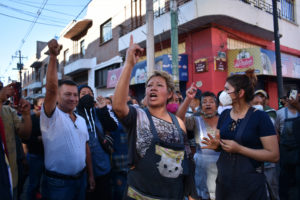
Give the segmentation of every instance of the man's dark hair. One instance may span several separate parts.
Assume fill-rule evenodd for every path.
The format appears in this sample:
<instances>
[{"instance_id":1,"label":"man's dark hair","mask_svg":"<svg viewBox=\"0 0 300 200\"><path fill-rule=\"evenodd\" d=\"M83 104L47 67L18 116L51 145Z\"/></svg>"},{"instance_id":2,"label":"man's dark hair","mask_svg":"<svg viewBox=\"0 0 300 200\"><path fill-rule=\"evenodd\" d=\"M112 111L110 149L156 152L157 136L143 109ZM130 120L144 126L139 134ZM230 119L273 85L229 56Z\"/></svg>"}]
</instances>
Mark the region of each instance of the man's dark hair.
<instances>
[{"instance_id":1,"label":"man's dark hair","mask_svg":"<svg viewBox=\"0 0 300 200\"><path fill-rule=\"evenodd\" d=\"M3 84L0 80L0 91L3 87Z\"/></svg>"},{"instance_id":2,"label":"man's dark hair","mask_svg":"<svg viewBox=\"0 0 300 200\"><path fill-rule=\"evenodd\" d=\"M112 105L112 99L109 97L105 97L105 99L109 100Z\"/></svg>"},{"instance_id":3,"label":"man's dark hair","mask_svg":"<svg viewBox=\"0 0 300 200\"><path fill-rule=\"evenodd\" d=\"M94 93L91 87L87 85L82 85L78 86L78 91L79 95L81 91L83 88L88 88L92 93L94 96Z\"/></svg>"},{"instance_id":4,"label":"man's dark hair","mask_svg":"<svg viewBox=\"0 0 300 200\"><path fill-rule=\"evenodd\" d=\"M77 83L71 80L61 80L60 84L59 82L59 87L63 86L61 85L65 85L76 86L77 88Z\"/></svg>"},{"instance_id":5,"label":"man's dark hair","mask_svg":"<svg viewBox=\"0 0 300 200\"><path fill-rule=\"evenodd\" d=\"M34 98L33 101L33 105L37 106L39 99L45 98L43 97L36 97L38 98Z\"/></svg>"},{"instance_id":6,"label":"man's dark hair","mask_svg":"<svg viewBox=\"0 0 300 200\"><path fill-rule=\"evenodd\" d=\"M207 92L202 93L200 101L200 107L202 107L202 103L204 98L207 97L212 97L213 98L215 102L217 107L218 107L219 103L215 94L211 92L207 91Z\"/></svg>"}]
</instances>

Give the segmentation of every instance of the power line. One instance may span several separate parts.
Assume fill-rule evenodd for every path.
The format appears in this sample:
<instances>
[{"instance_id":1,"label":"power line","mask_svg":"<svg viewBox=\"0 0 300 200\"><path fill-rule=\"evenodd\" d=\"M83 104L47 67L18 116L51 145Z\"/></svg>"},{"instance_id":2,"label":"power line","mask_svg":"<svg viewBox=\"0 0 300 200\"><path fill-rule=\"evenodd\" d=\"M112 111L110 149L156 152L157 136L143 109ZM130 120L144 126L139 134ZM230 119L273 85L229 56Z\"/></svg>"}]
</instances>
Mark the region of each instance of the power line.
<instances>
[{"instance_id":1,"label":"power line","mask_svg":"<svg viewBox=\"0 0 300 200\"><path fill-rule=\"evenodd\" d=\"M0 13L0 15L16 19L29 22L34 22L34 21L21 18L9 15L2 13ZM65 26L54 24L44 23L40 22L36 22L36 24L38 24L50 26L61 27L65 27Z\"/></svg>"},{"instance_id":2,"label":"power line","mask_svg":"<svg viewBox=\"0 0 300 200\"><path fill-rule=\"evenodd\" d=\"M60 6L75 7L81 7L84 5L80 5L66 4L49 4L48 2L47 6ZM39 4L36 2L28 1L24 0L20 1L22 2L26 2L32 4Z\"/></svg>"},{"instance_id":3,"label":"power line","mask_svg":"<svg viewBox=\"0 0 300 200\"><path fill-rule=\"evenodd\" d=\"M19 9L9 6L8 6L4 4L0 3L0 7L6 8L7 9L12 10L18 13L33 17L37 16L35 15L37 14L32 12ZM65 19L61 19L53 17L42 15L44 16L40 16L40 19L45 20L46 20L58 23L64 24L66 24L60 21L63 20L67 20ZM61 20L59 21L55 20L53 19L56 19Z\"/></svg>"},{"instance_id":4,"label":"power line","mask_svg":"<svg viewBox=\"0 0 300 200\"><path fill-rule=\"evenodd\" d=\"M57 11L44 8L44 10L50 12L63 15L68 16L74 17L73 16L75 15L68 14L64 12L61 12ZM20 4L26 6L32 7L34 8L38 8L40 7L36 6L25 3L22 2L22 3L18 1L14 0L11 0L9 1L15 3Z\"/></svg>"},{"instance_id":5,"label":"power line","mask_svg":"<svg viewBox=\"0 0 300 200\"><path fill-rule=\"evenodd\" d=\"M42 4L41 8L39 8L38 12L37 10L37 15L34 21L30 26L26 34L23 39L22 38L21 44L19 48L20 51L27 38L33 29L35 25L36 24L38 19L46 4L48 0L44 0Z\"/></svg>"},{"instance_id":6,"label":"power line","mask_svg":"<svg viewBox=\"0 0 300 200\"><path fill-rule=\"evenodd\" d=\"M92 0L89 0L89 1L79 13L75 18L76 21L77 19L82 13L86 8Z\"/></svg>"}]
</instances>

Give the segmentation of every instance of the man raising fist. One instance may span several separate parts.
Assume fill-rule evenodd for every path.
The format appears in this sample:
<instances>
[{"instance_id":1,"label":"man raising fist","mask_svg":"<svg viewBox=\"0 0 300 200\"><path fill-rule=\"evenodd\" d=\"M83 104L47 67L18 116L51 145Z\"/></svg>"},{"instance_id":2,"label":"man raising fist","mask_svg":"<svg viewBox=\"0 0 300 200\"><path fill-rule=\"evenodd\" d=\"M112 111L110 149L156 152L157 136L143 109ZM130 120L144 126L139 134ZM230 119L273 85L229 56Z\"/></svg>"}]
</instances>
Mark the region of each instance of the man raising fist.
<instances>
[{"instance_id":1,"label":"man raising fist","mask_svg":"<svg viewBox=\"0 0 300 200\"><path fill-rule=\"evenodd\" d=\"M54 39L48 42L50 57L46 79L46 92L44 104L41 112L40 119L42 136L45 154L45 178L43 181L42 194L44 199L52 200L85 199L86 179L86 167L89 175L89 181L90 189L94 189L95 185L91 162L90 151L87 144L89 137L87 127L84 119L73 112L78 103L78 91L76 83L70 80L63 80L58 87L58 82L56 61L62 47Z\"/></svg>"}]
</instances>

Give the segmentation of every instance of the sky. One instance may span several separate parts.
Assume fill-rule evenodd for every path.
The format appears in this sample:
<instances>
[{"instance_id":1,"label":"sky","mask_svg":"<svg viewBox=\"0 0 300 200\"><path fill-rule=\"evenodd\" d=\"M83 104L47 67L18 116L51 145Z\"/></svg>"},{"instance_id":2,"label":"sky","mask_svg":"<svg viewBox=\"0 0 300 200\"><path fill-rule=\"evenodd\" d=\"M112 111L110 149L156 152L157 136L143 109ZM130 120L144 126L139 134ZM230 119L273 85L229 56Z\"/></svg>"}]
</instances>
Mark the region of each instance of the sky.
<instances>
[{"instance_id":1,"label":"sky","mask_svg":"<svg viewBox=\"0 0 300 200\"><path fill-rule=\"evenodd\" d=\"M42 41L46 42L59 35L66 25L67 25L78 16L77 20L84 18L86 14L86 9L83 8L88 4L90 0L0 0L0 28L1 32L0 39L0 80L6 85L8 82L9 76L11 80L18 80L19 75L18 70L14 70L19 62L19 58L12 58L12 56L16 56L20 49L23 56L28 58L23 60L24 65L33 56L36 54L36 41ZM40 13L39 17L37 19L38 13Z\"/></svg>"}]
</instances>

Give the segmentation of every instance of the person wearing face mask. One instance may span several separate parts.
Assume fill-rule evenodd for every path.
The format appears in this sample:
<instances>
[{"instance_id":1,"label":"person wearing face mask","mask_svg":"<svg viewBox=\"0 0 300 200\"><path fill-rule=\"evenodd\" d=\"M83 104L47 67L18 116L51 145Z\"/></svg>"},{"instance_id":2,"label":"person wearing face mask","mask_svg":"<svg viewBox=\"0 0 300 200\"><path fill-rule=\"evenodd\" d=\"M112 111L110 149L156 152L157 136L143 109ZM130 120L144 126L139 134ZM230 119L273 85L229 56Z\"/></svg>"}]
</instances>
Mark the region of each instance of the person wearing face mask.
<instances>
[{"instance_id":1,"label":"person wearing face mask","mask_svg":"<svg viewBox=\"0 0 300 200\"><path fill-rule=\"evenodd\" d=\"M267 195L266 182L263 172L263 162L277 162L279 159L279 149L275 129L269 117L265 112L252 108L250 105L251 100L253 99L254 89L257 79L252 68L242 75L233 75L227 78L223 98L220 94L221 103L224 99L231 99L232 103L232 109L223 111L218 121L216 137L209 135L201 142L207 146L202 146L203 149L221 150L217 165L218 172L216 182L216 199L229 200L255 200L257 199L264 200L268 199Z\"/></svg>"},{"instance_id":2,"label":"person wearing face mask","mask_svg":"<svg viewBox=\"0 0 300 200\"><path fill-rule=\"evenodd\" d=\"M90 87L86 85L82 85L78 87L79 99L79 103L76 112L85 119L89 134L89 145L92 157L93 171L94 176L96 185L94 191L87 191L87 199L97 199L100 197L104 200L111 200L110 174L111 169L110 160L110 156L108 152L106 152L104 147L100 140L100 133L108 142L112 141L110 136L105 133L109 131L113 131L117 129L117 123L112 117L110 113L111 112L106 104L105 100L102 96L97 97L97 107L95 107L94 93Z\"/></svg>"},{"instance_id":3,"label":"person wearing face mask","mask_svg":"<svg viewBox=\"0 0 300 200\"><path fill-rule=\"evenodd\" d=\"M33 100L33 105L34 107L31 114L32 126L32 131L29 139L27 140L22 140L26 148L25 152L29 166L29 182L26 195L28 200L29 199L33 199L31 200L37 199L37 195L40 194L40 183L44 168L44 151L41 133L40 126L40 114L42 105L44 102L44 97L40 97Z\"/></svg>"},{"instance_id":4,"label":"person wearing face mask","mask_svg":"<svg viewBox=\"0 0 300 200\"><path fill-rule=\"evenodd\" d=\"M264 173L266 177L266 181L268 182L272 194L268 195L272 195L274 200L278 200L279 198L279 176L278 163L264 162ZM255 95L252 101L251 102L252 107L258 110L260 110L265 112L269 115L271 122L272 120L273 125L275 125L276 115L276 111L268 106L264 106L265 102L264 96L266 99L267 97L267 93L263 90L258 90L253 94ZM274 110L275 112L275 118L274 115Z\"/></svg>"},{"instance_id":5,"label":"person wearing face mask","mask_svg":"<svg viewBox=\"0 0 300 200\"><path fill-rule=\"evenodd\" d=\"M201 94L200 101L200 111L201 115L196 115L185 117L185 114L190 103L194 99L196 94L197 88L193 85L187 90L186 94L186 98L178 110L177 114L181 119L185 121L185 124L188 131L193 131L195 139L196 145L196 153L194 154L195 166L196 164L195 173L195 182L199 198L204 199L215 199L215 182L217 171L216 162L219 156L219 152L207 149L201 149L202 144L201 143L203 137L207 137L207 133L208 134L215 136L217 129L218 116L217 113L218 103L216 97L213 93L209 92L205 92Z\"/></svg>"},{"instance_id":6,"label":"person wearing face mask","mask_svg":"<svg viewBox=\"0 0 300 200\"><path fill-rule=\"evenodd\" d=\"M173 95L171 99L169 101L168 99L167 108L168 112L173 113L171 114L176 114L177 111L180 103L179 96L175 93L173 93Z\"/></svg>"},{"instance_id":7,"label":"person wearing face mask","mask_svg":"<svg viewBox=\"0 0 300 200\"><path fill-rule=\"evenodd\" d=\"M220 91L217 96L218 97L217 99L219 103L218 109L218 113L220 116L222 112L227 109L231 109L232 107L232 100L229 98L225 98L227 97L225 93L223 92L225 91Z\"/></svg>"},{"instance_id":8,"label":"person wearing face mask","mask_svg":"<svg viewBox=\"0 0 300 200\"><path fill-rule=\"evenodd\" d=\"M258 98L262 99L257 101L262 101L261 104L263 107L263 109L262 110L266 112L270 117L273 124L275 124L276 116L277 118L276 110L269 106L268 104L269 96L267 92L261 89L257 90L256 90L254 94L254 98L253 101L256 101L257 97ZM260 108L262 107L257 107Z\"/></svg>"}]
</instances>

